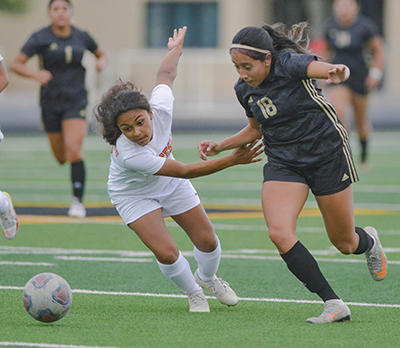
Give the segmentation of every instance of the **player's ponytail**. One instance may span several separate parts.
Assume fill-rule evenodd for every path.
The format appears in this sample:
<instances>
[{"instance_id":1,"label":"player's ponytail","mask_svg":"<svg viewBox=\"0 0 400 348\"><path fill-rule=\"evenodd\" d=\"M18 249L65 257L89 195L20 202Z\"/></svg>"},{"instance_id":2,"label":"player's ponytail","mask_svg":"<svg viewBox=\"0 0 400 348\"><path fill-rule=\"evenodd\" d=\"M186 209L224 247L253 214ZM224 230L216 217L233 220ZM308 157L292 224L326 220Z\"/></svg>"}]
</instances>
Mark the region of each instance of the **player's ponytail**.
<instances>
[{"instance_id":1,"label":"player's ponytail","mask_svg":"<svg viewBox=\"0 0 400 348\"><path fill-rule=\"evenodd\" d=\"M289 49L294 51L298 53L308 54L312 54L308 49L309 39L308 35L304 33L308 27L308 22L302 22L292 26L290 30L282 23L277 23L271 26L267 25L261 26L269 35L272 38L274 50L278 52L285 49Z\"/></svg>"}]
</instances>

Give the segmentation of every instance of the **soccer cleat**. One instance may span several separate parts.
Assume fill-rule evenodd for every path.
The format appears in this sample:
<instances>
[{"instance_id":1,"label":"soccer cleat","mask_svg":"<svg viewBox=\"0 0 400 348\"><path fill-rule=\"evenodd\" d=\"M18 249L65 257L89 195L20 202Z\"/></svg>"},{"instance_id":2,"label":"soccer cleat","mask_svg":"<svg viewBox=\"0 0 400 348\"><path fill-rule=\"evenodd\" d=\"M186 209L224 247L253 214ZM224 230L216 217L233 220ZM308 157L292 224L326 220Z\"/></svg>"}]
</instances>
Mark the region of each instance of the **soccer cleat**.
<instances>
[{"instance_id":1,"label":"soccer cleat","mask_svg":"<svg viewBox=\"0 0 400 348\"><path fill-rule=\"evenodd\" d=\"M192 293L188 295L188 298L190 307L189 312L210 312L209 306L205 296L203 290L199 290L197 291Z\"/></svg>"},{"instance_id":2,"label":"soccer cleat","mask_svg":"<svg viewBox=\"0 0 400 348\"><path fill-rule=\"evenodd\" d=\"M11 239L15 238L18 232L19 228L19 224L18 217L14 209L10 195L6 192L3 192L4 195L9 205L8 209L5 213L1 214L0 215L1 227L4 234L7 239Z\"/></svg>"},{"instance_id":3,"label":"soccer cleat","mask_svg":"<svg viewBox=\"0 0 400 348\"><path fill-rule=\"evenodd\" d=\"M217 278L211 281L203 281L199 278L198 274L198 270L195 271L194 277L197 284L211 292L221 303L226 305L230 307L231 306L235 306L238 302L238 298L235 292L231 288L227 282L219 278Z\"/></svg>"},{"instance_id":4,"label":"soccer cleat","mask_svg":"<svg viewBox=\"0 0 400 348\"><path fill-rule=\"evenodd\" d=\"M86 211L85 206L81 203L77 197L74 197L69 209L68 214L68 216L80 218L82 218L86 217Z\"/></svg>"},{"instance_id":5,"label":"soccer cleat","mask_svg":"<svg viewBox=\"0 0 400 348\"><path fill-rule=\"evenodd\" d=\"M367 265L369 270L372 277L375 281L381 281L385 278L387 271L387 260L378 236L378 234L374 227L369 226L364 228L364 229L368 234L374 240L374 244L370 251L364 252L367 260Z\"/></svg>"},{"instance_id":6,"label":"soccer cleat","mask_svg":"<svg viewBox=\"0 0 400 348\"><path fill-rule=\"evenodd\" d=\"M324 305L324 310L322 314L318 317L313 317L306 320L307 323L323 324L327 323L340 322L350 321L351 313L348 307L342 300L338 299L333 299L331 300L327 300Z\"/></svg>"}]
</instances>

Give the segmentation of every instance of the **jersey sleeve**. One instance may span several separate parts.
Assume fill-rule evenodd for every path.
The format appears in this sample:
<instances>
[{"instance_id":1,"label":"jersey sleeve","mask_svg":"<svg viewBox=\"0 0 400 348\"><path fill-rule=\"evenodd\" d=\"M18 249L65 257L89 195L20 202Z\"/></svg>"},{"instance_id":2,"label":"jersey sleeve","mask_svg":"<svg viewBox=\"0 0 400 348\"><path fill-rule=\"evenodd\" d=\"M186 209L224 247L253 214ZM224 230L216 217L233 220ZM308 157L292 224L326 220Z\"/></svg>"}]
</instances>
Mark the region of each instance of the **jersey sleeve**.
<instances>
[{"instance_id":1,"label":"jersey sleeve","mask_svg":"<svg viewBox=\"0 0 400 348\"><path fill-rule=\"evenodd\" d=\"M166 159L161 157L150 154L144 153L134 154L125 158L123 161L123 166L128 169L133 170L142 174L146 176L155 174L161 169L164 164Z\"/></svg>"},{"instance_id":2,"label":"jersey sleeve","mask_svg":"<svg viewBox=\"0 0 400 348\"><path fill-rule=\"evenodd\" d=\"M31 35L23 46L21 50L21 52L25 54L26 56L31 57L39 53L40 46L40 42L39 33L37 32Z\"/></svg>"},{"instance_id":3,"label":"jersey sleeve","mask_svg":"<svg viewBox=\"0 0 400 348\"><path fill-rule=\"evenodd\" d=\"M88 50L93 53L98 49L98 45L91 35L88 32L84 31L83 30L84 39L85 37L85 42L87 50Z\"/></svg>"},{"instance_id":4,"label":"jersey sleeve","mask_svg":"<svg viewBox=\"0 0 400 348\"><path fill-rule=\"evenodd\" d=\"M247 117L250 118L254 118L254 115L253 115L247 102L245 102L243 95L240 88L238 87L239 83L239 81L235 86L235 92L238 100L241 105L244 109Z\"/></svg>"},{"instance_id":5,"label":"jersey sleeve","mask_svg":"<svg viewBox=\"0 0 400 348\"><path fill-rule=\"evenodd\" d=\"M307 54L300 54L293 51L285 50L281 52L278 58L277 70L277 74L282 75L288 77L293 80L302 80L308 78L307 71L308 66L313 60L317 60L316 56Z\"/></svg>"},{"instance_id":6,"label":"jersey sleeve","mask_svg":"<svg viewBox=\"0 0 400 348\"><path fill-rule=\"evenodd\" d=\"M149 103L152 109L163 110L172 116L173 110L173 106L174 98L172 90L170 87L164 84L161 84L156 86L153 90L150 98Z\"/></svg>"}]
</instances>

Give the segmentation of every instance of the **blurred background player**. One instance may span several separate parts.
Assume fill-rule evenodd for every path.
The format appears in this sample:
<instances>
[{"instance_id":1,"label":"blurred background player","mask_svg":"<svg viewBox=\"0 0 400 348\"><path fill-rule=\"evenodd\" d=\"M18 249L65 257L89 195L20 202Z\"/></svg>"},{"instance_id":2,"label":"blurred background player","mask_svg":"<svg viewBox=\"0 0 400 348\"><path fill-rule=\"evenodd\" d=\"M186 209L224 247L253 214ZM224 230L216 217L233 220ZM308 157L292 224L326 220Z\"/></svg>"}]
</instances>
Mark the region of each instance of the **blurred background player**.
<instances>
[{"instance_id":1,"label":"blurred background player","mask_svg":"<svg viewBox=\"0 0 400 348\"><path fill-rule=\"evenodd\" d=\"M306 23L299 23L288 32L284 25L242 28L233 38L230 53L232 62L239 76L235 89L238 100L246 112L249 124L239 132L217 143L207 140L198 143L199 155L204 160L225 150L233 149L252 142L262 136L268 161L263 169L264 179L261 195L262 207L270 238L275 245L290 271L312 292L317 294L324 302L324 312L318 317L307 318L308 323L327 323L350 320L350 310L334 291L323 275L314 257L298 239L296 233L297 221L311 189L324 220L325 228L332 244L343 254L365 254L369 271L374 280L381 281L386 277L386 259L376 230L371 227L361 228L355 226L352 183L359 180L353 161L346 131L338 119L334 108L325 99L317 85L315 79L326 79L327 84L337 84L348 79L350 72L348 67L342 64L332 64L317 61L315 56L300 45Z\"/></svg>"},{"instance_id":2,"label":"blurred background player","mask_svg":"<svg viewBox=\"0 0 400 348\"><path fill-rule=\"evenodd\" d=\"M333 5L334 20L329 23L325 30L326 47L328 48L328 61L334 64L345 64L350 68L351 74L348 80L339 85L333 86L327 90L329 99L334 106L342 123L349 131L349 123L346 117L350 106L352 106L355 126L359 138L361 149L361 161L362 169L367 169L367 158L368 142L370 137L371 127L367 115L367 111L370 92L378 87L383 76L384 52L382 39L379 34L378 27L368 18L359 14L360 8L357 0L334 0Z\"/></svg>"},{"instance_id":3,"label":"blurred background player","mask_svg":"<svg viewBox=\"0 0 400 348\"><path fill-rule=\"evenodd\" d=\"M0 219L2 231L6 238L11 239L15 238L19 229L19 224L17 215L14 209L10 195L8 193L0 191ZM3 58L0 54L0 93L8 86L9 80L7 72L5 68L2 63ZM0 142L5 138L0 128Z\"/></svg>"},{"instance_id":4,"label":"blurred background player","mask_svg":"<svg viewBox=\"0 0 400 348\"><path fill-rule=\"evenodd\" d=\"M202 162L186 165L175 160L172 154L172 138L171 131L174 96L171 88L177 73L177 68L186 32L186 27L174 31L173 37L168 40L169 51L160 64L156 79L156 85L149 100L135 88L134 84L120 82L111 87L103 96L95 111L95 115L100 124L103 137L112 147L111 160L108 183L108 191L112 202L125 222L155 255L160 269L164 276L189 295L190 312L210 312L202 287L208 289L223 305L234 306L239 302L235 293L226 282L216 277L221 257L221 248L218 238L193 186L187 179L209 174L237 164L245 164L260 161L254 157L262 153L261 145L244 147L228 156L206 162ZM181 253L163 219L169 216L187 233L194 245L194 257L198 264L198 268L193 276L188 262Z\"/></svg>"},{"instance_id":5,"label":"blurred background player","mask_svg":"<svg viewBox=\"0 0 400 348\"><path fill-rule=\"evenodd\" d=\"M24 77L32 78L41 84L40 103L42 114L42 119L54 156L61 165L67 162L71 164L71 178L74 196L68 213L69 216L80 217L86 217L86 210L82 202L83 198L85 182L85 169L82 150L83 140L87 133L88 126L86 118L87 94L85 87L85 69L82 64L82 58L87 49L97 57L96 68L98 72L102 71L107 61L107 57L105 53L88 33L72 25L73 9L71 0L50 0L48 7L48 12L51 23L50 25L32 34L24 45L11 66L11 70ZM26 66L27 60L36 54L40 57L40 71L33 71Z\"/></svg>"}]
</instances>

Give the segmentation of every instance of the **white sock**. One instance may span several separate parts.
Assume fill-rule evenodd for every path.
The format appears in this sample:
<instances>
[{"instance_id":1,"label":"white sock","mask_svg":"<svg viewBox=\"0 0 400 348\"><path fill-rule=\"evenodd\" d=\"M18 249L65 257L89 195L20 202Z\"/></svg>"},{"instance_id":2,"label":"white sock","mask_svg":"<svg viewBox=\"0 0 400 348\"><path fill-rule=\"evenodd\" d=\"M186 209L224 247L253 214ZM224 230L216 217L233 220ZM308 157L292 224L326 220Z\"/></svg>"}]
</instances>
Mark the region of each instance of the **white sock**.
<instances>
[{"instance_id":1,"label":"white sock","mask_svg":"<svg viewBox=\"0 0 400 348\"><path fill-rule=\"evenodd\" d=\"M172 264L163 264L157 261L160 269L164 276L185 292L185 293L190 294L196 291L201 290L201 288L195 281L189 263L182 255L179 251L179 256L176 262Z\"/></svg>"},{"instance_id":2,"label":"white sock","mask_svg":"<svg viewBox=\"0 0 400 348\"><path fill-rule=\"evenodd\" d=\"M0 214L2 214L6 213L9 207L9 204L4 194L0 191Z\"/></svg>"},{"instance_id":3,"label":"white sock","mask_svg":"<svg viewBox=\"0 0 400 348\"><path fill-rule=\"evenodd\" d=\"M214 251L210 252L203 252L194 247L194 257L197 262L199 267L198 274L201 280L206 281L211 281L216 279L216 273L219 267L221 256L221 249L219 240L216 235L217 243L217 247Z\"/></svg>"}]
</instances>

